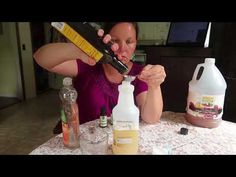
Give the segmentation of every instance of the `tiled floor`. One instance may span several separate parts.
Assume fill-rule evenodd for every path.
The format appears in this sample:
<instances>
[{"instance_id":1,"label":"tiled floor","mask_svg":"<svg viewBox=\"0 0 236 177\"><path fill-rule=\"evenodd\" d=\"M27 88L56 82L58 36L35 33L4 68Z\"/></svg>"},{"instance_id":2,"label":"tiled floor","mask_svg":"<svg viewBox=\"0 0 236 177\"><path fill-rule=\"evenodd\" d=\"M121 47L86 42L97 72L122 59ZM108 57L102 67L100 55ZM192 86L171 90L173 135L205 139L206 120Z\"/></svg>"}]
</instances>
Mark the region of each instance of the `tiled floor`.
<instances>
[{"instance_id":1,"label":"tiled floor","mask_svg":"<svg viewBox=\"0 0 236 177\"><path fill-rule=\"evenodd\" d=\"M51 137L55 136L52 131L54 127L59 119L60 107L60 101L58 95L58 91L50 90L30 100L22 102L0 110L0 154L28 154L34 149L51 138Z\"/></svg>"},{"instance_id":2,"label":"tiled floor","mask_svg":"<svg viewBox=\"0 0 236 177\"><path fill-rule=\"evenodd\" d=\"M0 110L4 108L17 103L21 101L20 100L16 98L6 97L0 97Z\"/></svg>"}]
</instances>

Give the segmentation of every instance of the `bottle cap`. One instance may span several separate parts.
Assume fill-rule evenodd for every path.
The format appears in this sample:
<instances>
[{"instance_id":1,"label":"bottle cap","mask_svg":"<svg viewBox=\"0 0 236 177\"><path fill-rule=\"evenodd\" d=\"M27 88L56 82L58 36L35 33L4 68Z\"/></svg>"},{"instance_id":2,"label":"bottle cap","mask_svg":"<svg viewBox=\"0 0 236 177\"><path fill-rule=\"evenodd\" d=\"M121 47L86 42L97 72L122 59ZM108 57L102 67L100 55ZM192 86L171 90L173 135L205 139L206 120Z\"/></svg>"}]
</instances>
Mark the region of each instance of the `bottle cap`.
<instances>
[{"instance_id":1,"label":"bottle cap","mask_svg":"<svg viewBox=\"0 0 236 177\"><path fill-rule=\"evenodd\" d=\"M103 116L107 115L106 114L106 108L103 106L101 109L100 115Z\"/></svg>"},{"instance_id":2,"label":"bottle cap","mask_svg":"<svg viewBox=\"0 0 236 177\"><path fill-rule=\"evenodd\" d=\"M124 75L123 78L124 76L123 81L132 82L134 79L135 81L136 76L128 75Z\"/></svg>"},{"instance_id":3,"label":"bottle cap","mask_svg":"<svg viewBox=\"0 0 236 177\"><path fill-rule=\"evenodd\" d=\"M67 77L63 79L63 84L64 86L68 86L72 85L72 78L68 77Z\"/></svg>"},{"instance_id":4,"label":"bottle cap","mask_svg":"<svg viewBox=\"0 0 236 177\"><path fill-rule=\"evenodd\" d=\"M180 134L185 135L189 134L188 133L188 129L187 128L183 128L183 126L180 130Z\"/></svg>"},{"instance_id":5,"label":"bottle cap","mask_svg":"<svg viewBox=\"0 0 236 177\"><path fill-rule=\"evenodd\" d=\"M214 64L215 62L215 58L205 58L205 63L210 63Z\"/></svg>"}]
</instances>

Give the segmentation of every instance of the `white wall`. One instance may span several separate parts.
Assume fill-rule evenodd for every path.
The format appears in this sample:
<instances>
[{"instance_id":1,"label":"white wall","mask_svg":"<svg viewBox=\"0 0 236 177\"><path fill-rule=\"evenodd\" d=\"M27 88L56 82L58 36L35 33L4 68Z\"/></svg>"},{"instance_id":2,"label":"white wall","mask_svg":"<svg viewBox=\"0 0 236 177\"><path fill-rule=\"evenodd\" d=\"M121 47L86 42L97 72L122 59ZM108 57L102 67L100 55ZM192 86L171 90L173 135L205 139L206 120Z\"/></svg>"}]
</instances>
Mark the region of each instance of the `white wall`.
<instances>
[{"instance_id":1,"label":"white wall","mask_svg":"<svg viewBox=\"0 0 236 177\"><path fill-rule=\"evenodd\" d=\"M138 44L143 45L164 45L166 42L166 38L167 40L168 33L170 26L170 22L138 22L139 26L139 37Z\"/></svg>"},{"instance_id":2,"label":"white wall","mask_svg":"<svg viewBox=\"0 0 236 177\"><path fill-rule=\"evenodd\" d=\"M20 74L19 59L16 31L16 23L14 22L2 22L3 32L3 34L0 34L0 96L13 97L17 97L21 99L23 95L22 91L21 76Z\"/></svg>"},{"instance_id":3,"label":"white wall","mask_svg":"<svg viewBox=\"0 0 236 177\"><path fill-rule=\"evenodd\" d=\"M21 50L23 73L24 77L24 81L25 95L26 99L32 98L36 96L36 85L35 78L34 65L32 47L31 34L30 23L28 22L18 22L19 33ZM25 46L25 50L22 49L22 45L24 44Z\"/></svg>"}]
</instances>

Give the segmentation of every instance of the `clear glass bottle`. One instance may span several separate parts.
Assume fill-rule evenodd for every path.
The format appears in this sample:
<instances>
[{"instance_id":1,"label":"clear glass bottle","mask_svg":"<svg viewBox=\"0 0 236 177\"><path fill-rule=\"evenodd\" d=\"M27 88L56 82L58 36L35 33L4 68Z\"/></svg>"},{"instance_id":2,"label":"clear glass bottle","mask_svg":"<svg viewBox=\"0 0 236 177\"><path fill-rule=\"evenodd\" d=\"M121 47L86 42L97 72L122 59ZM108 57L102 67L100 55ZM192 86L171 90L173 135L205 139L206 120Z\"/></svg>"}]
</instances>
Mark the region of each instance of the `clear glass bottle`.
<instances>
[{"instance_id":1,"label":"clear glass bottle","mask_svg":"<svg viewBox=\"0 0 236 177\"><path fill-rule=\"evenodd\" d=\"M112 111L113 119L113 142L112 149L114 154L137 154L138 152L138 144L139 118L139 114L140 116L139 110L134 103L134 97L133 95L134 87L135 86L131 85L130 80L126 79L123 80L121 85L119 85L118 89L119 91L118 104L114 107Z\"/></svg>"},{"instance_id":2,"label":"clear glass bottle","mask_svg":"<svg viewBox=\"0 0 236 177\"><path fill-rule=\"evenodd\" d=\"M78 147L79 129L79 113L77 103L76 101L77 97L77 92L73 86L72 82L72 78L67 77L63 79L63 86L59 92L59 96L61 100L62 105L61 116L62 123L63 137L63 142L66 147L70 148L74 148Z\"/></svg>"},{"instance_id":3,"label":"clear glass bottle","mask_svg":"<svg viewBox=\"0 0 236 177\"><path fill-rule=\"evenodd\" d=\"M54 27L68 39L74 44L97 62L105 63L109 63L111 65L116 69L122 74L128 71L128 67L123 63L122 63L111 49L111 47L112 43L110 42L107 44L104 43L101 37L99 37L97 33L97 29L89 23L87 22L53 22L50 24Z\"/></svg>"}]
</instances>

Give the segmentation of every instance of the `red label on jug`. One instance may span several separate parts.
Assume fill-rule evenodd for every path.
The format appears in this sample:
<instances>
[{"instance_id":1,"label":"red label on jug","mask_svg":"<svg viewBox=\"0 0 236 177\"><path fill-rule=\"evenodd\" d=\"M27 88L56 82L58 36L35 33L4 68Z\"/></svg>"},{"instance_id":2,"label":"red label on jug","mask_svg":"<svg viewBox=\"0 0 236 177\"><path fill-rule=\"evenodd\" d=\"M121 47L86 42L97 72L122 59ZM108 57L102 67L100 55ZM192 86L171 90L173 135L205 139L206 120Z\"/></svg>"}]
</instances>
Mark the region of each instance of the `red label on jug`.
<instances>
[{"instance_id":1,"label":"red label on jug","mask_svg":"<svg viewBox=\"0 0 236 177\"><path fill-rule=\"evenodd\" d=\"M197 93L189 92L187 106L187 113L193 116L202 118L207 119L218 119L222 117L223 113L224 95L202 95Z\"/></svg>"}]
</instances>

